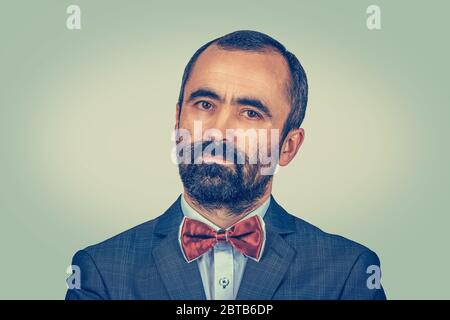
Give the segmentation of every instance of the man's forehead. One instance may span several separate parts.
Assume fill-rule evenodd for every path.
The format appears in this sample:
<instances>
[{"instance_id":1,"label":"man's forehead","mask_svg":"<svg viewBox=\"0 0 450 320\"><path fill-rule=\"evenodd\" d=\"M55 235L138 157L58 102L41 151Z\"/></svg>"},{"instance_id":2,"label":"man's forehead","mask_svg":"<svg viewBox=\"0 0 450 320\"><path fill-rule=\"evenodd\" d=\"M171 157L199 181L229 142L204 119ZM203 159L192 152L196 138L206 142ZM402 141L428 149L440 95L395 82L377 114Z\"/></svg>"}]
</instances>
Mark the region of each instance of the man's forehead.
<instances>
[{"instance_id":1,"label":"man's forehead","mask_svg":"<svg viewBox=\"0 0 450 320\"><path fill-rule=\"evenodd\" d=\"M268 93L273 89L274 85L278 86L279 84L270 83L253 74L239 74L228 70L220 71L214 71L206 70L203 72L199 73L194 77L190 79L190 85L186 86L191 90L195 90L199 87L206 87L214 89L217 91L233 91L237 93L254 93L258 92L263 93Z\"/></svg>"},{"instance_id":2,"label":"man's forehead","mask_svg":"<svg viewBox=\"0 0 450 320\"><path fill-rule=\"evenodd\" d=\"M288 77L288 68L286 63L281 55L271 51L259 52L236 50L227 50L221 49L216 46L211 46L204 51L195 63L188 81L187 86L194 90L198 86L212 86L226 90L249 91L254 94L258 92L277 96L281 95L285 96L286 84Z\"/></svg>"}]
</instances>

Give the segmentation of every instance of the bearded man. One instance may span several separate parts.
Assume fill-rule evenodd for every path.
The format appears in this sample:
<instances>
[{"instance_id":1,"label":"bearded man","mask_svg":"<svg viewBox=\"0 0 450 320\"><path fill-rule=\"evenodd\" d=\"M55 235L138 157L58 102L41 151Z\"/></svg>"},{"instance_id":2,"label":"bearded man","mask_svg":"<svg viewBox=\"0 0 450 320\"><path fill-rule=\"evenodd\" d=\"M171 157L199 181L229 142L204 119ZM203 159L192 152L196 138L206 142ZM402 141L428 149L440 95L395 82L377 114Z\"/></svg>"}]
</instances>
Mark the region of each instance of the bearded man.
<instances>
[{"instance_id":1,"label":"bearded man","mask_svg":"<svg viewBox=\"0 0 450 320\"><path fill-rule=\"evenodd\" d=\"M78 251L71 262L80 270L80 286L67 290L66 299L151 299L200 300L339 299L385 299L384 291L376 275L380 274L379 259L375 253L363 246L345 238L327 233L284 210L271 195L275 171L278 166L286 166L294 159L304 139L304 130L301 126L307 106L308 88L306 74L298 59L279 42L263 33L245 30L234 32L208 42L197 50L186 66L176 107L176 157L184 192L162 215L103 242Z\"/></svg>"}]
</instances>

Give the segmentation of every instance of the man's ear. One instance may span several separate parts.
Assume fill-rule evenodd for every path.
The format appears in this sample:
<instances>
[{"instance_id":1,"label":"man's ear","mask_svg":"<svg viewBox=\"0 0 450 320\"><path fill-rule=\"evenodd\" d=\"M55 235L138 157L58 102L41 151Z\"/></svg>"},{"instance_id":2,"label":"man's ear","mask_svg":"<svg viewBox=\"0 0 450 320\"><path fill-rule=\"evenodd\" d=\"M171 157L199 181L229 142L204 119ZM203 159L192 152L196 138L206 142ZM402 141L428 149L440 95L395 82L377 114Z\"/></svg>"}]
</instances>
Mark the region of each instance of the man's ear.
<instances>
[{"instance_id":1,"label":"man's ear","mask_svg":"<svg viewBox=\"0 0 450 320\"><path fill-rule=\"evenodd\" d=\"M303 128L297 128L299 129L294 129L289 132L284 141L282 147L280 151L279 164L281 166L285 166L289 164L296 155L298 151L304 140L305 133Z\"/></svg>"},{"instance_id":2,"label":"man's ear","mask_svg":"<svg viewBox=\"0 0 450 320\"><path fill-rule=\"evenodd\" d=\"M175 130L179 128L179 124L180 114L181 108L178 102L176 104L176 111L175 118L176 116L175 123Z\"/></svg>"}]
</instances>

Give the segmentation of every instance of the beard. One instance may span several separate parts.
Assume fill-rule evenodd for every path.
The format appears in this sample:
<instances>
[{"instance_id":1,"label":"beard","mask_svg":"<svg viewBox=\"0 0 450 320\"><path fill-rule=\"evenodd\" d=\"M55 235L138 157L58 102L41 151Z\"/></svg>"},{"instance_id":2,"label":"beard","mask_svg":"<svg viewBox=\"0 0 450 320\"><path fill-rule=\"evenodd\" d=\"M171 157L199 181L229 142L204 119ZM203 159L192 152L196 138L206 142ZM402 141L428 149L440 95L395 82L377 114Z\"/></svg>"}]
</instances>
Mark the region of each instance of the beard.
<instances>
[{"instance_id":1,"label":"beard","mask_svg":"<svg viewBox=\"0 0 450 320\"><path fill-rule=\"evenodd\" d=\"M196 148L200 157L204 154L204 149L214 143L220 150L227 150L226 142L216 143L213 141L207 141L192 143L190 149L192 162L179 164L179 172L185 191L195 203L208 211L219 209L224 209L233 215L238 215L243 213L252 208L259 199L264 195L268 184L272 179L272 175L261 175L261 163L250 164L248 156L232 147L233 164L203 163L194 163L194 152ZM214 150L218 150L215 146ZM213 151L211 154L215 155Z\"/></svg>"}]
</instances>

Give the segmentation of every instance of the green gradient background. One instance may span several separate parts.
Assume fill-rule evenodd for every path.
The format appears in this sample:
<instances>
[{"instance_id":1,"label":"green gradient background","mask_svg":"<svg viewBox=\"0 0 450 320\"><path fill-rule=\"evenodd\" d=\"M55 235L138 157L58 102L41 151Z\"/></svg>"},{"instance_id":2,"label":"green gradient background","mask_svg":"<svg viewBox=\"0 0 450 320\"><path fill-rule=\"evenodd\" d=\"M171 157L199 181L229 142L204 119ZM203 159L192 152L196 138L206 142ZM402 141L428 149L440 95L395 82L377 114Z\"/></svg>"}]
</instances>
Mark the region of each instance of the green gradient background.
<instances>
[{"instance_id":1,"label":"green gradient background","mask_svg":"<svg viewBox=\"0 0 450 320\"><path fill-rule=\"evenodd\" d=\"M176 100L184 64L198 47L213 38L238 29L253 29L268 33L284 43L303 63L310 80L310 100L305 121L306 140L298 156L292 164L276 173L273 194L286 209L329 232L340 234L366 245L378 253L382 262L383 282L389 299L450 298L449 209L449 87L448 1L344 1L214 1L22 1L2 0L0 14L0 215L0 298L62 299L65 293L66 269L74 252L159 215L173 202L182 189L176 167L170 160ZM65 28L66 6L77 3L82 9L82 31L70 31ZM369 31L366 27L366 7L374 3L382 7L382 31Z\"/></svg>"}]
</instances>

